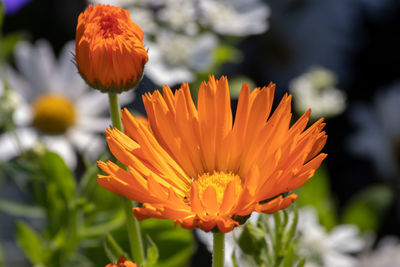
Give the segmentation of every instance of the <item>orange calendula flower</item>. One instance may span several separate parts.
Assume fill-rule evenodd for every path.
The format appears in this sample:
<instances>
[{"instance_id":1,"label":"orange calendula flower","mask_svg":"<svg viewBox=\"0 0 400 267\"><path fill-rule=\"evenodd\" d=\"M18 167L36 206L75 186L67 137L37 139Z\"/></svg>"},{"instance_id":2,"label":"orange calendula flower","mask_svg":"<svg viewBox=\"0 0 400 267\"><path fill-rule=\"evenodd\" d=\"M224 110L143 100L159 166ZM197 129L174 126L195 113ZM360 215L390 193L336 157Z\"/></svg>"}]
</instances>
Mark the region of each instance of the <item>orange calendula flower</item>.
<instances>
[{"instance_id":1,"label":"orange calendula flower","mask_svg":"<svg viewBox=\"0 0 400 267\"><path fill-rule=\"evenodd\" d=\"M148 60L148 55L143 43L143 33L139 26L131 21L129 12L119 7L99 4L92 4L83 12L79 15L76 33L76 53L75 57L78 70L81 75L91 87L98 89L104 92L110 92L119 93L133 88L140 80L143 74L144 65Z\"/></svg>"},{"instance_id":2,"label":"orange calendula flower","mask_svg":"<svg viewBox=\"0 0 400 267\"><path fill-rule=\"evenodd\" d=\"M97 180L100 185L108 190L143 204L139 207L134 208L134 214L139 220L151 217L174 220L175 224L190 229L197 227L205 231L216 228L225 233L230 231L241 223L254 211L266 213L273 213L289 206L298 196L289 192L301 186L312 176L327 154L320 153L328 137L323 130L324 124L322 118L305 130L311 111L307 111L299 120L290 127L291 115L291 95L285 95L276 110L271 114L275 84L255 89L251 92L248 84L243 84L239 98L234 124L231 108L231 103L227 78L223 77L216 81L211 75L208 82L203 82L199 89L197 109L192 100L188 84L184 83L174 94L168 86L163 87L163 95L158 91L142 96L151 128L139 122L126 110L121 113L125 134L113 128L106 131L108 145L114 156L127 167L128 171L122 169L112 162L98 162L99 167L108 175L99 175Z\"/></svg>"},{"instance_id":3,"label":"orange calendula flower","mask_svg":"<svg viewBox=\"0 0 400 267\"><path fill-rule=\"evenodd\" d=\"M131 261L126 260L124 256L125 255L121 255L121 257L119 258L117 263L115 264L111 263L106 265L105 267L137 267L137 264L136 264Z\"/></svg>"}]
</instances>

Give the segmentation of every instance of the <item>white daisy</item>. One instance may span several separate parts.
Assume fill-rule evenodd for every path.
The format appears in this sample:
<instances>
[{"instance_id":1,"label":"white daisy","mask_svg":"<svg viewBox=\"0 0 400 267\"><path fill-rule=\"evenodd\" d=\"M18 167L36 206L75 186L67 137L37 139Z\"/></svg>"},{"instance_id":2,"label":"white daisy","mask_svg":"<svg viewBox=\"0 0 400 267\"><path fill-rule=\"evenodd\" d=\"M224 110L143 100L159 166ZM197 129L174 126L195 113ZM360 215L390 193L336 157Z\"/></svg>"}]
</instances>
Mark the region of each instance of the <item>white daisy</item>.
<instances>
[{"instance_id":1,"label":"white daisy","mask_svg":"<svg viewBox=\"0 0 400 267\"><path fill-rule=\"evenodd\" d=\"M377 94L374 98L374 102L372 106L368 106L364 104L357 104L350 111L351 120L355 123L358 128L357 132L352 135L349 139L349 149L354 153L360 156L370 158L378 171L384 178L393 179L400 177L400 86L399 81L386 90Z\"/></svg>"},{"instance_id":2,"label":"white daisy","mask_svg":"<svg viewBox=\"0 0 400 267\"><path fill-rule=\"evenodd\" d=\"M268 23L267 19L270 14L270 9L262 1L256 0L249 0L245 1L239 0L203 0L199 2L201 15L200 20L202 24L211 28L217 33L226 35L245 36L262 33L266 31L268 27Z\"/></svg>"},{"instance_id":3,"label":"white daisy","mask_svg":"<svg viewBox=\"0 0 400 267\"><path fill-rule=\"evenodd\" d=\"M400 266L400 240L396 237L385 237L379 242L375 250L363 254L359 257L359 261L356 267L393 267Z\"/></svg>"},{"instance_id":4,"label":"white daisy","mask_svg":"<svg viewBox=\"0 0 400 267\"><path fill-rule=\"evenodd\" d=\"M178 34L168 31L162 31L157 38L156 43L150 42L146 42L146 46L148 46L149 60L145 69L145 73L151 80L157 84L167 84L172 85L177 84L183 81L190 82L196 77L192 71L193 70L200 71L205 69L213 63L212 52L218 44L218 41L213 34L204 34L192 37L186 35Z\"/></svg>"},{"instance_id":5,"label":"white daisy","mask_svg":"<svg viewBox=\"0 0 400 267\"><path fill-rule=\"evenodd\" d=\"M20 96L21 100L19 105L15 111L14 118L17 127L15 136L10 133L3 134L0 138L0 146L2 150L0 160L7 160L19 154L21 149L31 148L37 141L42 141L49 150L59 153L71 167L76 166L76 155L74 148L83 153L87 153L90 158L94 158L104 147L104 138L97 134L104 131L111 123L110 118L105 115L108 109L108 100L107 95L89 88L78 74L72 61L74 48L74 42L67 43L62 50L58 61L54 56L51 46L47 41L39 40L35 45L25 42L19 43L15 50L15 61L19 74L11 68L8 69L7 78L11 88ZM121 104L130 102L134 96L131 91L120 96Z\"/></svg>"},{"instance_id":6,"label":"white daisy","mask_svg":"<svg viewBox=\"0 0 400 267\"><path fill-rule=\"evenodd\" d=\"M307 72L292 80L289 85L289 89L293 95L295 108L298 114L303 114L308 108L312 108L312 118L331 117L341 114L346 108L346 96L344 92L336 88L335 88L337 81L334 73L322 67L314 67Z\"/></svg>"},{"instance_id":7,"label":"white daisy","mask_svg":"<svg viewBox=\"0 0 400 267\"><path fill-rule=\"evenodd\" d=\"M297 229L298 233L299 233L298 242L299 253L306 257L306 267L320 266L329 267L352 267L357 265L357 259L350 254L353 253L360 252L365 246L365 241L359 235L359 229L353 225L340 225L336 226L329 232L319 223L317 215L313 208L302 208L299 212L299 217Z\"/></svg>"}]
</instances>

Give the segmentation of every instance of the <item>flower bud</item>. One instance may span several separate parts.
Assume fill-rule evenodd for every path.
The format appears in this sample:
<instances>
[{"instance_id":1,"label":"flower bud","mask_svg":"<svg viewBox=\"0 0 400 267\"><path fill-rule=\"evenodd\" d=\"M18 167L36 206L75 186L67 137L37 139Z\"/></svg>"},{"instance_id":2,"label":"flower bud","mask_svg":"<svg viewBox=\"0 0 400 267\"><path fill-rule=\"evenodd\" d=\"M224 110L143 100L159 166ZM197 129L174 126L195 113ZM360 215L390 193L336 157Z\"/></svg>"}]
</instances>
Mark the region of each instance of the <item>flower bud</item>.
<instances>
[{"instance_id":1,"label":"flower bud","mask_svg":"<svg viewBox=\"0 0 400 267\"><path fill-rule=\"evenodd\" d=\"M103 92L121 93L135 87L141 79L143 75L144 66L148 60L148 55L143 43L143 33L140 27L131 20L129 12L119 7L99 4L92 4L83 12L79 15L76 33L76 50L75 58L77 67L79 72L83 78L90 86Z\"/></svg>"}]
</instances>

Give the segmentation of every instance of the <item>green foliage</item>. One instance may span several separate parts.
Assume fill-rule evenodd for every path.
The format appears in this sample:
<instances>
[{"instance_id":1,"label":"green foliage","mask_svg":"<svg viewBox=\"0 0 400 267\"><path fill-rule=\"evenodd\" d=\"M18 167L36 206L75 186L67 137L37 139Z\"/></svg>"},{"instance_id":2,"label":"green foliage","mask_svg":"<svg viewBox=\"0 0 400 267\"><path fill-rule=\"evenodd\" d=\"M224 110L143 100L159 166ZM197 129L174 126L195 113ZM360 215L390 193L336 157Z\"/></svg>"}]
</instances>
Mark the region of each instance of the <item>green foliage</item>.
<instances>
[{"instance_id":1,"label":"green foliage","mask_svg":"<svg viewBox=\"0 0 400 267\"><path fill-rule=\"evenodd\" d=\"M6 200L0 200L0 211L11 215L19 217L36 218L44 218L45 216L45 212L43 208L38 206L28 205Z\"/></svg>"},{"instance_id":2,"label":"green foliage","mask_svg":"<svg viewBox=\"0 0 400 267\"><path fill-rule=\"evenodd\" d=\"M0 38L0 63L4 63L12 54L16 45L21 39L21 34L17 33L12 33Z\"/></svg>"},{"instance_id":3,"label":"green foliage","mask_svg":"<svg viewBox=\"0 0 400 267\"><path fill-rule=\"evenodd\" d=\"M49 183L54 183L56 189L63 197L65 202L69 202L74 199L75 195L76 186L74 178L72 173L61 157L57 154L52 152L48 152L41 158L41 166L45 176Z\"/></svg>"},{"instance_id":4,"label":"green foliage","mask_svg":"<svg viewBox=\"0 0 400 267\"><path fill-rule=\"evenodd\" d=\"M223 64L227 62L239 62L242 58L242 56L239 50L238 50L233 46L224 44L220 44L214 51L214 55L215 61L216 66L214 66L215 69L219 69L221 64Z\"/></svg>"},{"instance_id":5,"label":"green foliage","mask_svg":"<svg viewBox=\"0 0 400 267\"><path fill-rule=\"evenodd\" d=\"M5 267L4 257L1 245L0 243L0 267Z\"/></svg>"},{"instance_id":6,"label":"green foliage","mask_svg":"<svg viewBox=\"0 0 400 267\"><path fill-rule=\"evenodd\" d=\"M106 234L104 240L103 244L106 254L110 261L111 262L117 262L120 256L123 255L127 255L127 253L123 251L119 244L117 242L111 234Z\"/></svg>"},{"instance_id":7,"label":"green foliage","mask_svg":"<svg viewBox=\"0 0 400 267\"><path fill-rule=\"evenodd\" d=\"M2 36L2 31L4 19L4 8L3 3L0 3L0 65L5 63L6 59L13 53L14 49L14 48L17 43L21 38L21 35L17 33L13 33L6 36Z\"/></svg>"},{"instance_id":8,"label":"green foliage","mask_svg":"<svg viewBox=\"0 0 400 267\"><path fill-rule=\"evenodd\" d=\"M238 244L245 256L243 259L251 266L280 267L292 267L299 263L301 259L295 250L296 227L298 218L297 210L294 210L293 215L290 219L287 209L271 215L261 215L256 226L254 226L250 223L247 223L238 239Z\"/></svg>"},{"instance_id":9,"label":"green foliage","mask_svg":"<svg viewBox=\"0 0 400 267\"><path fill-rule=\"evenodd\" d=\"M44 246L44 242L40 236L28 225L22 222L18 222L16 225L17 233L17 239L18 243L25 252L31 262L36 265L44 265L48 258L49 254L48 249Z\"/></svg>"},{"instance_id":10,"label":"green foliage","mask_svg":"<svg viewBox=\"0 0 400 267\"><path fill-rule=\"evenodd\" d=\"M250 88L250 90L253 90L256 86L254 82L250 78L243 76L238 76L234 78L229 82L229 83L231 98L235 98L236 100L239 96L243 85L245 83L249 84Z\"/></svg>"},{"instance_id":11,"label":"green foliage","mask_svg":"<svg viewBox=\"0 0 400 267\"><path fill-rule=\"evenodd\" d=\"M337 223L337 218L334 204L331 197L329 179L328 174L324 166L321 166L316 172L313 177L309 180L301 187L295 190L299 197L296 201L300 206L311 206L315 208L319 217L320 222L325 228L329 230L333 228Z\"/></svg>"},{"instance_id":12,"label":"green foliage","mask_svg":"<svg viewBox=\"0 0 400 267\"><path fill-rule=\"evenodd\" d=\"M253 224L249 223L244 227L243 231L240 236L239 240L239 244L243 252L247 254L251 254L260 255L263 249L263 247L265 243L265 230L252 225Z\"/></svg>"},{"instance_id":13,"label":"green foliage","mask_svg":"<svg viewBox=\"0 0 400 267\"><path fill-rule=\"evenodd\" d=\"M144 267L149 267L156 266L158 260L159 254L158 249L156 245L153 241L149 236L146 236L147 241L148 245L147 252L147 259L144 265Z\"/></svg>"},{"instance_id":14,"label":"green foliage","mask_svg":"<svg viewBox=\"0 0 400 267\"><path fill-rule=\"evenodd\" d=\"M349 202L345 208L343 212L342 219L342 223L349 224L354 224L358 226L362 231L373 230L377 230L380 224L381 218L385 216L388 211L389 205L393 202L395 195L392 189L385 185L375 185L365 189L354 196Z\"/></svg>"},{"instance_id":15,"label":"green foliage","mask_svg":"<svg viewBox=\"0 0 400 267\"><path fill-rule=\"evenodd\" d=\"M194 251L194 246L193 237L190 231L188 231L179 227L175 227L172 221L155 219L150 218L142 221L140 223L143 235L151 237L151 238L158 247L159 255L157 264L153 265L159 267L178 266L188 266L190 258ZM148 258L150 256L148 250Z\"/></svg>"}]
</instances>

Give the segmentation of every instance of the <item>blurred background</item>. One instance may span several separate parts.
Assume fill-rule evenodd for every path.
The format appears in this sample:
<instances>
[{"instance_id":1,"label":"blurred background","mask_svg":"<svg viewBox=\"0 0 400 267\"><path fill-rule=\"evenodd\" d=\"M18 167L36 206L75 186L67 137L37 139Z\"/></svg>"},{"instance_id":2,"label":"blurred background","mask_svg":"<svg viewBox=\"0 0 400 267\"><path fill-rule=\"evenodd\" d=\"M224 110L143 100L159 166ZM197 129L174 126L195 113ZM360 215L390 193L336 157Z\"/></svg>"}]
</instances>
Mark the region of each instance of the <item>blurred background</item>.
<instances>
[{"instance_id":1,"label":"blurred background","mask_svg":"<svg viewBox=\"0 0 400 267\"><path fill-rule=\"evenodd\" d=\"M348 253L354 260L351 265L331 265L320 258L315 266L361 266L361 257L370 257L380 246L380 242L389 236L396 241L390 242L393 255L399 254L400 218L400 63L400 2L396 0L211 0L116 0L98 2L119 5L130 10L132 19L143 29L145 36L144 44L149 50L149 62L146 67L144 78L136 92L121 96L121 102L137 114L145 116L140 94L161 88L165 83L176 89L182 82L189 81L194 99L199 85L209 74L228 76L234 106L243 82L248 82L253 87L265 86L271 81L277 84L275 100L276 104L286 92L293 94L293 111L296 119L311 106L314 120L325 117L328 140L324 150L329 154L322 168L299 193L298 207L312 206L327 234L340 224L354 224L363 238L364 248ZM107 193L92 182L97 171L93 162L100 157L107 158L102 130L111 124L108 118L106 98L96 97L79 78L73 65L74 36L78 16L90 3L84 0L55 1L47 0L2 0L5 13L2 18L0 44L0 71L3 81L0 92L0 183L0 238L2 246L4 266L25 266L48 259L32 259L30 245L22 244L40 242L36 239L26 241L22 236L32 230L40 233L49 255L57 264L44 266L62 266L66 262L86 262L88 266L104 266L107 262L103 248L105 232L113 232L116 239L126 243L120 215L113 211L113 204L100 199ZM75 182L74 205L84 210L81 220L89 233L74 243L58 247L64 241L57 229L64 227L62 222L54 222L58 216L70 218L72 208L49 208L48 201L58 198L45 193L48 181L38 178L62 173L66 167ZM144 226L162 244L174 238L177 248L188 247L175 263L167 257L176 252L161 252L166 245L159 247L162 266L205 266L211 262L205 245L195 236L196 244L192 243L193 234L168 237L164 234L169 225L154 229L152 220ZM40 100L51 92L64 93L76 108L74 122L81 121L88 129L74 129L67 123L48 130L40 121ZM54 246L65 252L67 247L72 251L67 255L52 255ZM102 223L103 228L89 228L93 223ZM54 194L60 194L55 181ZM45 166L43 158L53 163ZM69 200L67 195L58 201ZM68 115L59 115L65 119Z\"/></svg>"}]
</instances>

